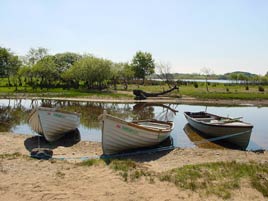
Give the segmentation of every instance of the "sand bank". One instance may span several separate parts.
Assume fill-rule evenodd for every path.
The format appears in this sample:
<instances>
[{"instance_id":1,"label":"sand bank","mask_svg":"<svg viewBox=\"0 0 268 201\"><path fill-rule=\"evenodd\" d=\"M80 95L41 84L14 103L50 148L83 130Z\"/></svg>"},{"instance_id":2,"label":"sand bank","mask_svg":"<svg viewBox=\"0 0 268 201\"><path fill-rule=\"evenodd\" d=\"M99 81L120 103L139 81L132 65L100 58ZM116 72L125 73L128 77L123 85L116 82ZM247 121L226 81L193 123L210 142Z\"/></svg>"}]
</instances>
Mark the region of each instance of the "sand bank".
<instances>
[{"instance_id":1,"label":"sand bank","mask_svg":"<svg viewBox=\"0 0 268 201\"><path fill-rule=\"evenodd\" d=\"M0 134L0 140L1 144L0 149L0 200L80 200L115 200L119 201L132 200L170 200L222 200L215 196L204 197L195 192L181 189L170 183L157 181L152 183L142 178L139 180L131 182L125 182L120 175L106 166L96 166L86 167L77 165L81 158L85 156L98 156L102 154L101 143L89 142L82 142L75 139L71 143L46 145L43 141L39 141L39 145L52 148L54 153L54 158L64 158L67 160L52 160L46 161L42 160L30 159L29 154L30 150L38 146L38 138L29 135L20 135L4 132ZM251 152L237 151L225 149L219 150L196 148L191 148L187 149L176 149L169 152L158 154L142 155L131 158L146 167L151 171L161 172L189 164L196 164L208 162L228 161L268 163L268 153L259 154ZM251 200L267 200L261 193L251 187L246 183L240 189L233 192L234 196L230 200L242 201ZM24 157L4 157L15 153L20 153Z\"/></svg>"}]
</instances>

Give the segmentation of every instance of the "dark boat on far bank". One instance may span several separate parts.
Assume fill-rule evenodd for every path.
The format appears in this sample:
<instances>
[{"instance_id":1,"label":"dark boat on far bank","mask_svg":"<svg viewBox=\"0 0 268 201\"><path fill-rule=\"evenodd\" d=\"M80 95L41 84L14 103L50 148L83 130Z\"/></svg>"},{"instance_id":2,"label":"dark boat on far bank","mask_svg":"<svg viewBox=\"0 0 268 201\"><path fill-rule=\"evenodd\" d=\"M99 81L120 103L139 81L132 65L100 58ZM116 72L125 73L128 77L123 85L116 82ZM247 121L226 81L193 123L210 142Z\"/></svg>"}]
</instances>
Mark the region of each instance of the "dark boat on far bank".
<instances>
[{"instance_id":1,"label":"dark boat on far bank","mask_svg":"<svg viewBox=\"0 0 268 201\"><path fill-rule=\"evenodd\" d=\"M247 147L253 126L252 124L244 122L240 120L242 118L232 118L219 116L212 114L204 112L184 112L184 114L190 126L206 135L214 138L223 139L230 142L243 147Z\"/></svg>"}]
</instances>

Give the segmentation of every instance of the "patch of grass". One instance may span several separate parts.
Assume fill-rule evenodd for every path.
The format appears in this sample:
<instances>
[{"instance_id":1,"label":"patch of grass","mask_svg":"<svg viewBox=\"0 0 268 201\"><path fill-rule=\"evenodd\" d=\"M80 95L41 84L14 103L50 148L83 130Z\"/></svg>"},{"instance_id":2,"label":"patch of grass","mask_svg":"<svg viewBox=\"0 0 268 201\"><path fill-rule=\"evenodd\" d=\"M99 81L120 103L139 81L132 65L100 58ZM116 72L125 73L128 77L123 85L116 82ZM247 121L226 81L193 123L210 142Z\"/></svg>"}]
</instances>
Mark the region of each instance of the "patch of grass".
<instances>
[{"instance_id":1,"label":"patch of grass","mask_svg":"<svg viewBox=\"0 0 268 201\"><path fill-rule=\"evenodd\" d=\"M16 152L15 153L9 154L0 154L0 159L14 159L23 157L27 157L26 156L21 154L22 153Z\"/></svg>"},{"instance_id":2,"label":"patch of grass","mask_svg":"<svg viewBox=\"0 0 268 201\"><path fill-rule=\"evenodd\" d=\"M153 178L152 173L145 169L139 164L131 160L121 160L115 159L117 160L111 160L109 164L109 167L115 171L119 172L119 176L120 175L123 177L124 181L133 181L138 179L142 177L142 176L149 177L150 177L150 182L154 181L153 180Z\"/></svg>"},{"instance_id":3,"label":"patch of grass","mask_svg":"<svg viewBox=\"0 0 268 201\"><path fill-rule=\"evenodd\" d=\"M127 172L127 171L135 169L137 166L135 162L131 160L127 159L129 160L122 160L114 159L116 160L112 160L109 165L110 168L116 171L120 171Z\"/></svg>"},{"instance_id":4,"label":"patch of grass","mask_svg":"<svg viewBox=\"0 0 268 201\"><path fill-rule=\"evenodd\" d=\"M12 87L0 87L1 94L0 95L3 96L7 96L11 97L15 96L20 96L33 97L31 96L38 97L70 97L68 98L75 97L80 97L101 98L128 98L132 98L135 96L131 95L118 92L110 91L86 90L88 89L76 89L64 90L60 88L43 89L39 89L33 90L31 88L27 88L27 90L24 89L26 88L18 88L17 92L13 87Z\"/></svg>"},{"instance_id":5,"label":"patch of grass","mask_svg":"<svg viewBox=\"0 0 268 201\"><path fill-rule=\"evenodd\" d=\"M260 192L266 197L268 197L268 174L267 172L265 173L259 173L254 176L251 178L251 182L252 186L258 190Z\"/></svg>"},{"instance_id":6,"label":"patch of grass","mask_svg":"<svg viewBox=\"0 0 268 201\"><path fill-rule=\"evenodd\" d=\"M252 163L248 164L232 162L218 162L216 163L209 163L194 165L189 165L179 168L174 169L170 171L163 173L159 177L161 181L166 181L171 182L178 186L182 188L187 189L194 191L204 192L209 195L209 194L213 194L225 199L231 198L231 192L232 190L240 188L240 179L245 178L250 179L252 186L262 193L264 196L268 196L268 164L262 164ZM262 175L263 179L259 179L257 175Z\"/></svg>"},{"instance_id":7,"label":"patch of grass","mask_svg":"<svg viewBox=\"0 0 268 201\"><path fill-rule=\"evenodd\" d=\"M92 166L96 166L102 164L104 164L104 161L100 159L89 159L91 160L87 160L80 162L82 163L78 163L78 165L86 166L90 166L88 167Z\"/></svg>"},{"instance_id":8,"label":"patch of grass","mask_svg":"<svg viewBox=\"0 0 268 201\"><path fill-rule=\"evenodd\" d=\"M1 91L0 95L3 97L7 96L12 97L21 96L32 97L30 96L41 97L76 97L87 98L118 99L125 99L129 98L133 100L134 96L131 92L135 89L138 89L153 93L157 92L161 92L169 89L168 85L164 84L152 85L137 85L133 84L129 85L128 90L124 90L122 85L118 85L117 91L111 90L113 89L103 91L93 90L89 90L84 88L74 89L72 88L67 90L60 88L56 88L42 89L38 88L34 90L30 86L24 87L18 87L17 91L15 91L15 87L8 87L4 85L1 85L0 90ZM168 94L170 97L177 98L183 95L204 99L240 99L249 100L264 99L268 99L268 94L267 90L264 90L265 86L261 86L264 89L260 92L260 87L256 85L250 85L250 88L248 85L232 84L212 84L209 88L209 92L207 92L204 83L197 82L192 84L184 85L179 86L179 90L175 90Z\"/></svg>"}]
</instances>

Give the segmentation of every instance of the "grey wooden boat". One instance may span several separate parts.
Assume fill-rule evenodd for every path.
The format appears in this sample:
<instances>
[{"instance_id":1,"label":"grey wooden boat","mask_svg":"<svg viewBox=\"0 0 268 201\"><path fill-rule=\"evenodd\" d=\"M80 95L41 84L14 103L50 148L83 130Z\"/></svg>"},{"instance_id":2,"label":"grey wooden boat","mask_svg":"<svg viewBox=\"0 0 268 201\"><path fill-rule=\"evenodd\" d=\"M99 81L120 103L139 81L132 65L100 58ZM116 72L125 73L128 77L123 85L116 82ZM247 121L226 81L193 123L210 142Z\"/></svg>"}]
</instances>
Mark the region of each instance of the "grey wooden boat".
<instances>
[{"instance_id":1,"label":"grey wooden boat","mask_svg":"<svg viewBox=\"0 0 268 201\"><path fill-rule=\"evenodd\" d=\"M143 148L152 146L157 145L162 142L170 136L170 134L174 127L173 122L169 122L153 120L145 120L128 122L121 119L108 114L105 111L99 118L102 124L102 145L103 153L106 155L114 154L139 148Z\"/></svg>"},{"instance_id":2,"label":"grey wooden boat","mask_svg":"<svg viewBox=\"0 0 268 201\"><path fill-rule=\"evenodd\" d=\"M63 111L61 111L55 108L41 107L35 109L30 113L29 118L29 124L34 131L41 135L43 135L48 142L52 142L57 140L64 136L67 132L73 131L79 126L80 122L80 114Z\"/></svg>"},{"instance_id":3,"label":"grey wooden boat","mask_svg":"<svg viewBox=\"0 0 268 201\"><path fill-rule=\"evenodd\" d=\"M246 147L247 147L251 133L253 126L252 124L244 122L240 120L242 118L234 118L224 117L213 114L212 114L205 112L184 112L184 114L188 122L192 127L206 135L210 136L211 137L218 137L219 139L223 138L239 146Z\"/></svg>"}]
</instances>

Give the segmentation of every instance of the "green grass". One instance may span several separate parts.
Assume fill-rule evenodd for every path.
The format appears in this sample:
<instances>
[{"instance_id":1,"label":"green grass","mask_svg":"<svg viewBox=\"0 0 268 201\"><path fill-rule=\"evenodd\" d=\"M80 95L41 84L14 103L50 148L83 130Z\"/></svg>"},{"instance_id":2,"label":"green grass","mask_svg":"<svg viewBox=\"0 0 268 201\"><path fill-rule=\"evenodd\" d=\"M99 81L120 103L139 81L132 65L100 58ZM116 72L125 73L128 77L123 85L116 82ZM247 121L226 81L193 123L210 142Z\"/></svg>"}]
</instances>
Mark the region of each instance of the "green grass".
<instances>
[{"instance_id":1,"label":"green grass","mask_svg":"<svg viewBox=\"0 0 268 201\"><path fill-rule=\"evenodd\" d=\"M80 162L82 163L78 163L78 165L86 166L90 167L91 166L96 166L102 164L104 164L104 161L100 159L89 159L91 160L87 160Z\"/></svg>"},{"instance_id":2,"label":"green grass","mask_svg":"<svg viewBox=\"0 0 268 201\"><path fill-rule=\"evenodd\" d=\"M149 170L141 164L129 159L123 160L116 159L112 160L92 159L80 163L79 165L90 166L102 164L106 164L111 169L118 173L126 182L130 181L134 181L144 176L150 183L154 183L155 179L159 179L161 181L169 182L174 184L179 188L190 190L198 193L202 196L206 196L215 195L223 199L229 199L233 197L233 191L240 188L242 181L247 182L254 188L264 195L262 196L268 197L268 163L261 164L253 162L249 163L227 162L203 163L205 164L188 165L160 173L156 173Z\"/></svg>"},{"instance_id":3,"label":"green grass","mask_svg":"<svg viewBox=\"0 0 268 201\"><path fill-rule=\"evenodd\" d=\"M31 158L18 152L14 152L16 153L8 154L10 153L4 154L0 154L0 159L7 159L12 160L13 159L22 158L31 159Z\"/></svg>"},{"instance_id":4,"label":"green grass","mask_svg":"<svg viewBox=\"0 0 268 201\"><path fill-rule=\"evenodd\" d=\"M166 84L158 85L129 85L128 90L124 90L122 85L119 84L117 87L117 92L111 89L106 91L90 90L82 88L76 89L71 88L70 90L60 88L42 89L38 88L34 90L30 87L18 87L18 91L15 91L15 87L7 87L5 83L6 81L0 78L0 94L2 97L9 96L24 96L29 97L33 96L38 97L76 97L89 98L112 99L132 99L135 97L132 93L133 89L138 89L153 93L160 92L170 89ZM196 89L193 84L179 86L179 90L174 90L172 93L168 94L171 98L177 98L183 96L188 96L203 99L236 99L249 100L268 99L268 86L262 86L264 89L263 93L258 90L259 85L249 85L247 91L245 85L231 84L233 85L215 84L209 84L209 92L206 91L205 83L198 83L198 87Z\"/></svg>"},{"instance_id":5,"label":"green grass","mask_svg":"<svg viewBox=\"0 0 268 201\"><path fill-rule=\"evenodd\" d=\"M121 175L125 181L131 180L132 181L139 178L143 175L141 171L137 169L137 163L131 160L117 160L117 159L109 162L109 167L115 171L119 172L119 175Z\"/></svg>"},{"instance_id":6,"label":"green grass","mask_svg":"<svg viewBox=\"0 0 268 201\"><path fill-rule=\"evenodd\" d=\"M241 179L245 178L249 180L253 188L255 188L259 191L265 196L268 197L268 164L264 164L250 163L250 164L231 162L219 162L217 163L210 163L195 165L190 165L179 168L174 169L170 171L163 173L159 176L161 181L166 181L171 182L178 186L178 187L207 194L208 195L213 194L218 196L224 199L229 199L232 195L232 190L239 189L240 187ZM259 179L260 176L263 180Z\"/></svg>"},{"instance_id":7,"label":"green grass","mask_svg":"<svg viewBox=\"0 0 268 201\"><path fill-rule=\"evenodd\" d=\"M23 87L19 87L17 91L15 91L14 87L0 87L0 95L3 96L10 96L8 97L17 96L38 97L80 97L101 98L108 98L119 99L128 98L132 98L135 96L118 92L110 91L86 90L88 89L76 89L64 90L60 88L48 89L42 89L42 91L39 87L37 90L33 90L29 87L26 91Z\"/></svg>"}]
</instances>

